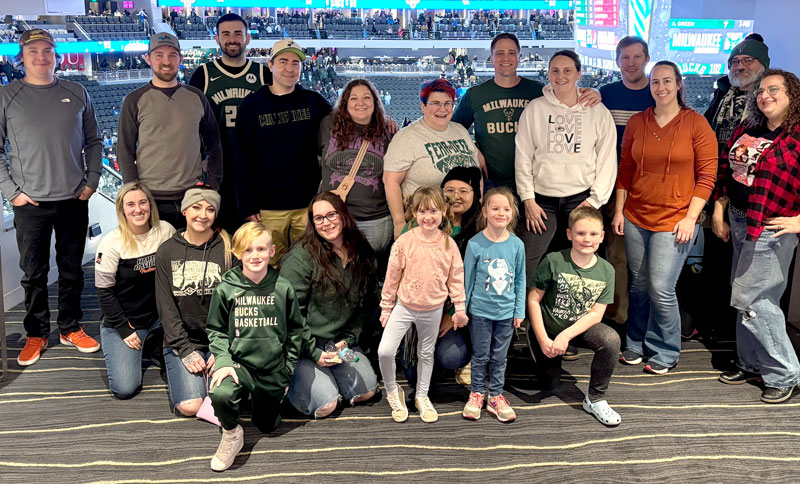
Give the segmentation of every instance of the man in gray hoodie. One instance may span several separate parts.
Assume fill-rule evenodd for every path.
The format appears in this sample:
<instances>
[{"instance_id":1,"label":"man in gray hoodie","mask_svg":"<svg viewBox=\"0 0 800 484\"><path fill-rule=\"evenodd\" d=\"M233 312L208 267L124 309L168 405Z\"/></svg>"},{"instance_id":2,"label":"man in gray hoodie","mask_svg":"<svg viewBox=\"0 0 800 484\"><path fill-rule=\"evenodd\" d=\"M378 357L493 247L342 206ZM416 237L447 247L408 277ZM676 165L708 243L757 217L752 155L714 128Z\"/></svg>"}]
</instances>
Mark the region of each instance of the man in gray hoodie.
<instances>
[{"instance_id":1,"label":"man in gray hoodie","mask_svg":"<svg viewBox=\"0 0 800 484\"><path fill-rule=\"evenodd\" d=\"M17 360L19 365L28 366L37 362L43 349L47 347L50 328L47 286L52 231L56 234L55 246L59 277L57 324L61 333L60 342L87 353L97 351L101 345L84 333L79 324L81 317L80 298L83 287L83 272L81 266L88 224L88 200L96 190L100 178L102 145L92 104L86 91L80 84L60 79L54 75L58 56L53 38L49 32L34 28L24 33L19 41L20 51L14 61L24 66L25 77L0 89L0 190L14 207L14 223L20 255L20 267L24 273L21 284L25 292L26 314L23 321L27 336L26 343ZM4 148L7 141L11 149Z\"/></svg>"}]
</instances>

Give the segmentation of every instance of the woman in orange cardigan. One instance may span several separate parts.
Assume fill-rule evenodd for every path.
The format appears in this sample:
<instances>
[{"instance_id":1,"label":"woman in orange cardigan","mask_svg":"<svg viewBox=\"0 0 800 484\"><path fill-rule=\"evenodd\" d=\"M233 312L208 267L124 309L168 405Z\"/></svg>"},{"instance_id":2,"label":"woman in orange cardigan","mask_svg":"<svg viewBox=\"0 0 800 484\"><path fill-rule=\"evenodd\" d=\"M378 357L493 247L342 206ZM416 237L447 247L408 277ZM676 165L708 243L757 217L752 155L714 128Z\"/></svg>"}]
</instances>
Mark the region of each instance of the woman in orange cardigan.
<instances>
[{"instance_id":1,"label":"woman in orange cardigan","mask_svg":"<svg viewBox=\"0 0 800 484\"><path fill-rule=\"evenodd\" d=\"M650 75L650 88L657 105L632 117L626 126L616 188L616 205L612 226L616 234L624 236L629 272L629 307L627 325L627 341L620 362L632 365L641 363L646 358L645 371L655 374L664 374L677 363L680 352L680 316L675 290L675 286L692 244L699 231L698 218L715 184L717 165L717 150L716 137L705 118L685 105L681 73L677 65L667 60L656 63Z\"/></svg>"}]
</instances>

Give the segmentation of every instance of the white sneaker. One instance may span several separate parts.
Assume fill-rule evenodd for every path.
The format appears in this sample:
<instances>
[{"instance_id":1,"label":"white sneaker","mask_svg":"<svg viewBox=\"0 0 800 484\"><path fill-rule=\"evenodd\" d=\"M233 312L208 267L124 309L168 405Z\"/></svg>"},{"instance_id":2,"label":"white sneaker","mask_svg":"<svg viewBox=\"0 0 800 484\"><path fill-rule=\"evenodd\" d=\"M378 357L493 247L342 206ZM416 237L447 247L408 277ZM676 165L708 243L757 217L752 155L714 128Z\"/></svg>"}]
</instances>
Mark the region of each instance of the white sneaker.
<instances>
[{"instance_id":1,"label":"white sneaker","mask_svg":"<svg viewBox=\"0 0 800 484\"><path fill-rule=\"evenodd\" d=\"M409 415L405 400L404 391L400 385L396 385L396 392L387 392L387 400L392 410L392 417L395 422L401 423L406 421Z\"/></svg>"},{"instance_id":2,"label":"white sneaker","mask_svg":"<svg viewBox=\"0 0 800 484\"><path fill-rule=\"evenodd\" d=\"M582 404L583 409L597 418L597 420L607 426L618 426L621 422L621 418L619 414L611 408L606 400L602 400L597 402L592 403L587 395Z\"/></svg>"},{"instance_id":3,"label":"white sneaker","mask_svg":"<svg viewBox=\"0 0 800 484\"><path fill-rule=\"evenodd\" d=\"M438 414L429 398L426 396L422 397L415 397L415 405L419 412L421 420L426 423L432 423L438 421Z\"/></svg>"},{"instance_id":4,"label":"white sneaker","mask_svg":"<svg viewBox=\"0 0 800 484\"><path fill-rule=\"evenodd\" d=\"M230 431L222 429L222 438L218 448L214 456L211 461L211 469L219 472L227 470L233 463L236 457L241 450L244 442L243 437L243 429L240 425Z\"/></svg>"}]
</instances>

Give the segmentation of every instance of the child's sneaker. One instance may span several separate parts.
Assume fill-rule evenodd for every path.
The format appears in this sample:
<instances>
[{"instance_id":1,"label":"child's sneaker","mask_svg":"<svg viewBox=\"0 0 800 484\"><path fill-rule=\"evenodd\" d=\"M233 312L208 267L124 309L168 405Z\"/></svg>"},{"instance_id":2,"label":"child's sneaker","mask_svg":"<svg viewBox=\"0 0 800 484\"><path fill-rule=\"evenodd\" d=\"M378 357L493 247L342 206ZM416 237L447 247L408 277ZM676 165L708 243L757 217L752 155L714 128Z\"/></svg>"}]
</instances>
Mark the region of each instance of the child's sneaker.
<instances>
[{"instance_id":1,"label":"child's sneaker","mask_svg":"<svg viewBox=\"0 0 800 484\"><path fill-rule=\"evenodd\" d=\"M621 421L620 415L609 406L607 401L603 400L592 403L587 395L582 404L583 409L588 413L596 417L596 419L605 425L610 427L619 425Z\"/></svg>"},{"instance_id":2,"label":"child's sneaker","mask_svg":"<svg viewBox=\"0 0 800 484\"><path fill-rule=\"evenodd\" d=\"M624 364L629 365L636 365L642 363L642 356L634 352L629 350L623 351L619 361Z\"/></svg>"},{"instance_id":3,"label":"child's sneaker","mask_svg":"<svg viewBox=\"0 0 800 484\"><path fill-rule=\"evenodd\" d=\"M98 351L101 346L96 340L85 333L83 329L79 329L79 330L60 336L60 340L61 344L75 347L79 352L86 353L92 353Z\"/></svg>"},{"instance_id":4,"label":"child's sneaker","mask_svg":"<svg viewBox=\"0 0 800 484\"><path fill-rule=\"evenodd\" d=\"M468 401L463 409L462 416L467 419L474 420L480 419L481 414L481 410L483 406L484 400L484 395L476 392L471 392Z\"/></svg>"},{"instance_id":5,"label":"child's sneaker","mask_svg":"<svg viewBox=\"0 0 800 484\"><path fill-rule=\"evenodd\" d=\"M423 422L430 423L436 422L438 419L438 414L429 398L426 396L422 397L415 397L415 405L418 411L419 411L420 417Z\"/></svg>"},{"instance_id":6,"label":"child's sneaker","mask_svg":"<svg viewBox=\"0 0 800 484\"><path fill-rule=\"evenodd\" d=\"M471 363L469 363L463 367L456 370L455 375L455 380L457 384L464 385L471 385Z\"/></svg>"},{"instance_id":7,"label":"child's sneaker","mask_svg":"<svg viewBox=\"0 0 800 484\"><path fill-rule=\"evenodd\" d=\"M243 435L243 429L239 424L237 427L231 430L222 429L222 438L218 448L211 461L211 469L219 472L227 470L233 463L236 457L241 450L244 442Z\"/></svg>"},{"instance_id":8,"label":"child's sneaker","mask_svg":"<svg viewBox=\"0 0 800 484\"><path fill-rule=\"evenodd\" d=\"M405 395L401 385L396 385L396 392L387 392L387 400L392 410L392 417L394 421L400 423L405 422L408 418L408 409L405 402Z\"/></svg>"},{"instance_id":9,"label":"child's sneaker","mask_svg":"<svg viewBox=\"0 0 800 484\"><path fill-rule=\"evenodd\" d=\"M26 342L17 359L18 366L29 366L35 364L40 359L41 353L48 345L48 340L40 337L29 337L26 338Z\"/></svg>"},{"instance_id":10,"label":"child's sneaker","mask_svg":"<svg viewBox=\"0 0 800 484\"><path fill-rule=\"evenodd\" d=\"M506 398L502 394L494 397L490 396L487 405L487 411L495 415L500 422L510 422L516 420L516 414Z\"/></svg>"}]
</instances>

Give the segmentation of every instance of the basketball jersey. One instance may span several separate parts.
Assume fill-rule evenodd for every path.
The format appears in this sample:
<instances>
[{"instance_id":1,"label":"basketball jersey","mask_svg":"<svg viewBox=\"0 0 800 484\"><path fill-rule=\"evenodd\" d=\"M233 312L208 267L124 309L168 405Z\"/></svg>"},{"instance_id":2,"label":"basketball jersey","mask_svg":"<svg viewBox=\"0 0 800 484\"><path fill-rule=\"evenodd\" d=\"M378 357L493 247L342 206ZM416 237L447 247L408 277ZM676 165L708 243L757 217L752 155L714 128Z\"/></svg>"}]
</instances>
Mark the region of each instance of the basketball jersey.
<instances>
[{"instance_id":1,"label":"basketball jersey","mask_svg":"<svg viewBox=\"0 0 800 484\"><path fill-rule=\"evenodd\" d=\"M204 70L205 76L205 85L203 90L212 105L217 116L218 125L223 139L223 146L233 133L238 107L244 97L266 84L261 64L248 60L244 69L238 74L232 74L217 60L201 65Z\"/></svg>"}]
</instances>

